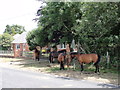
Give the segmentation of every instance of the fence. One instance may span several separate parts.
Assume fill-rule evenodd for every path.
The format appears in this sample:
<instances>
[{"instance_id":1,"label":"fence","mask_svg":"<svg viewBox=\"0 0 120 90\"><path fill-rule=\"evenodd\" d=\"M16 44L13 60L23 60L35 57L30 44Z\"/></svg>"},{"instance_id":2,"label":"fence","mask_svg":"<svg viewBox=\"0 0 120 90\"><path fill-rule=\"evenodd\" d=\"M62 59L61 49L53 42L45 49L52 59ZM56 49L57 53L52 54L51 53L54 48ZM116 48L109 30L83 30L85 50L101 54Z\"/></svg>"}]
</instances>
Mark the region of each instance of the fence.
<instances>
[{"instance_id":1,"label":"fence","mask_svg":"<svg viewBox=\"0 0 120 90\"><path fill-rule=\"evenodd\" d=\"M4 50L0 50L0 55L1 57L8 56L14 56L14 52L12 51Z\"/></svg>"},{"instance_id":2,"label":"fence","mask_svg":"<svg viewBox=\"0 0 120 90\"><path fill-rule=\"evenodd\" d=\"M23 55L23 57L32 58L34 57L34 52L32 51L23 51L22 57ZM48 53L44 54L40 54L40 59L48 59L49 55Z\"/></svg>"},{"instance_id":3,"label":"fence","mask_svg":"<svg viewBox=\"0 0 120 90\"><path fill-rule=\"evenodd\" d=\"M14 57L14 52L12 51L4 50L0 50L0 57ZM31 51L24 51L22 55L24 57L32 58L33 56L33 52Z\"/></svg>"},{"instance_id":4,"label":"fence","mask_svg":"<svg viewBox=\"0 0 120 90\"><path fill-rule=\"evenodd\" d=\"M23 51L23 57L33 58L31 57L33 57L33 53L35 52L31 51Z\"/></svg>"}]
</instances>

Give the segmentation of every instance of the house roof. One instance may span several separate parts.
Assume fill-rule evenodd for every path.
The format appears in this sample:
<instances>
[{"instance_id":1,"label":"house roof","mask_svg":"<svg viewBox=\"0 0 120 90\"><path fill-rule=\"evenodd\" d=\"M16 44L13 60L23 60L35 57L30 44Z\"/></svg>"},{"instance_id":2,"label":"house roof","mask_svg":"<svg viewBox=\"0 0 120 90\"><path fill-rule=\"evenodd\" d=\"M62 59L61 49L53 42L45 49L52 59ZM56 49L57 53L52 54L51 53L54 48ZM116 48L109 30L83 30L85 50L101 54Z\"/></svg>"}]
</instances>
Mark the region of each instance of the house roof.
<instances>
[{"instance_id":1,"label":"house roof","mask_svg":"<svg viewBox=\"0 0 120 90\"><path fill-rule=\"evenodd\" d=\"M27 43L26 38L27 32L23 32L22 34L15 34L17 35L13 36L14 40L12 43Z\"/></svg>"},{"instance_id":2,"label":"house roof","mask_svg":"<svg viewBox=\"0 0 120 90\"><path fill-rule=\"evenodd\" d=\"M20 34L16 34L12 37L15 39L20 36Z\"/></svg>"}]
</instances>

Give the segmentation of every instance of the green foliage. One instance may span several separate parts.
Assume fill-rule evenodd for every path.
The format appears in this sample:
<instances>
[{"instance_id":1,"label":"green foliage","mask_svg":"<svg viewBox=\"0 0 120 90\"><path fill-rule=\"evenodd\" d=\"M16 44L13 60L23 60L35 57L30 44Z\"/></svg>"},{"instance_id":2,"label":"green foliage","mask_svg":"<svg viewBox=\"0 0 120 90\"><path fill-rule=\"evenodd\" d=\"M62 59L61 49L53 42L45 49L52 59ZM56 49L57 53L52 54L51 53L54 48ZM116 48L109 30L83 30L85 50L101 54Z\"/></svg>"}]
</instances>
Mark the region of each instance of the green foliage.
<instances>
[{"instance_id":1,"label":"green foliage","mask_svg":"<svg viewBox=\"0 0 120 90\"><path fill-rule=\"evenodd\" d=\"M19 33L20 34L25 31L24 27L19 25L15 25L9 26L11 25L6 25L6 28L3 34L1 35L0 36L0 49L5 50L10 50L11 48L11 42L13 41L13 37L14 35Z\"/></svg>"},{"instance_id":2,"label":"green foliage","mask_svg":"<svg viewBox=\"0 0 120 90\"><path fill-rule=\"evenodd\" d=\"M118 45L117 43L119 39L119 34L118 36L119 29L115 27L119 25L120 20L118 10L119 12L119 3L84 3L81 9L82 11L82 19L81 19L79 24L74 27L77 31L79 34L79 39L82 44L84 48L87 47L86 50L86 51L93 52L97 52L101 54L105 53L105 51L109 51L109 49ZM113 32L114 30L114 34ZM107 49L104 49L105 48Z\"/></svg>"},{"instance_id":3,"label":"green foliage","mask_svg":"<svg viewBox=\"0 0 120 90\"><path fill-rule=\"evenodd\" d=\"M118 60L119 60L118 56L120 45L120 33L119 35L120 27L120 2L106 2L108 3L102 2L76 2L78 3L72 2L50 2L45 4L47 5L39 9L37 13L38 13L39 18L38 22L38 26L41 27L42 25L42 29L36 29L34 39L33 41L37 44L41 46L48 45L56 45L60 43L71 43L71 42L74 38L76 42L80 41L80 45L82 48L87 53L97 53L103 56L105 56L107 51L109 52L110 58L111 66L117 64ZM32 37L31 40L33 39Z\"/></svg>"},{"instance_id":4,"label":"green foliage","mask_svg":"<svg viewBox=\"0 0 120 90\"><path fill-rule=\"evenodd\" d=\"M43 30L48 33L48 36L47 36L49 40L49 43L53 44L53 43L57 45L57 44L66 42L67 43L73 42L72 41L72 39L76 36L75 34L75 30L71 28L73 27L75 22L76 22L76 19L80 19L81 17L80 6L79 2L78 4L76 3L68 3L60 2L62 3L58 2L53 2L55 3L47 3L47 6L43 8L44 9L38 11L38 15L40 12L41 17L40 15L39 21L39 25L43 26Z\"/></svg>"},{"instance_id":5,"label":"green foliage","mask_svg":"<svg viewBox=\"0 0 120 90\"><path fill-rule=\"evenodd\" d=\"M37 30L33 30L29 32L28 33L26 39L29 46L30 46L29 49L32 50L37 46L38 46L35 40L35 31Z\"/></svg>"},{"instance_id":6,"label":"green foliage","mask_svg":"<svg viewBox=\"0 0 120 90\"><path fill-rule=\"evenodd\" d=\"M7 33L3 33L5 34L0 35L0 45L2 50L10 50L11 48L11 42L13 41L13 37L9 34Z\"/></svg>"},{"instance_id":7,"label":"green foliage","mask_svg":"<svg viewBox=\"0 0 120 90\"><path fill-rule=\"evenodd\" d=\"M13 36L16 34L22 34L20 33L25 32L25 30L23 26L18 25L14 25L10 26L11 25L6 25L6 29L5 29L4 33L7 33Z\"/></svg>"},{"instance_id":8,"label":"green foliage","mask_svg":"<svg viewBox=\"0 0 120 90\"><path fill-rule=\"evenodd\" d=\"M43 47L47 45L48 43L47 44L48 38L47 37L47 33L43 31L45 30L41 29L43 28L41 27L38 28L33 30L28 33L27 38L26 37L29 47L30 45L30 50L32 50L37 46Z\"/></svg>"},{"instance_id":9,"label":"green foliage","mask_svg":"<svg viewBox=\"0 0 120 90\"><path fill-rule=\"evenodd\" d=\"M110 48L119 46L118 45L119 37L119 20L120 22L119 13L119 3L110 3L112 2L106 3L95 3L91 2L91 3L86 2L86 3L81 2L77 3L71 2L73 3L67 2L50 2L52 3L47 3L47 5L43 8L37 11L40 16L39 21L39 26L42 26L45 33L46 32L47 33L48 41L48 43L54 43L54 45L65 42L70 44L73 38L77 41L79 41L83 48L87 53L92 53L98 52L96 53L103 54L107 52L105 51L110 51ZM106 49L106 50L104 49L105 47Z\"/></svg>"}]
</instances>

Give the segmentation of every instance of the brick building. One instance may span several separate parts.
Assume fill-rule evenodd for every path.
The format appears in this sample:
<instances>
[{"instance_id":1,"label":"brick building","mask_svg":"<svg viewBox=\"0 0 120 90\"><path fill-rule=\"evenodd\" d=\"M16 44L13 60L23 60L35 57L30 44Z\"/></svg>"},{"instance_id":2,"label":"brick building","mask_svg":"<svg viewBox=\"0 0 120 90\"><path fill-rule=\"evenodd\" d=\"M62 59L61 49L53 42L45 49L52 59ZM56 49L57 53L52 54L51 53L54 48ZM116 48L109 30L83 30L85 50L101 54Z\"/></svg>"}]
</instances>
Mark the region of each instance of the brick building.
<instances>
[{"instance_id":1,"label":"brick building","mask_svg":"<svg viewBox=\"0 0 120 90\"><path fill-rule=\"evenodd\" d=\"M60 44L58 45L57 46L57 51L68 49L66 47L67 44ZM70 46L70 48L73 48L73 51L76 52L77 52L77 50L76 46L74 47Z\"/></svg>"},{"instance_id":2,"label":"brick building","mask_svg":"<svg viewBox=\"0 0 120 90\"><path fill-rule=\"evenodd\" d=\"M29 47L26 40L26 36L27 32L23 32L22 34L16 34L14 37L14 41L12 43L12 48L14 53L14 57L23 57L23 52L26 51L30 51L29 48Z\"/></svg>"}]
</instances>

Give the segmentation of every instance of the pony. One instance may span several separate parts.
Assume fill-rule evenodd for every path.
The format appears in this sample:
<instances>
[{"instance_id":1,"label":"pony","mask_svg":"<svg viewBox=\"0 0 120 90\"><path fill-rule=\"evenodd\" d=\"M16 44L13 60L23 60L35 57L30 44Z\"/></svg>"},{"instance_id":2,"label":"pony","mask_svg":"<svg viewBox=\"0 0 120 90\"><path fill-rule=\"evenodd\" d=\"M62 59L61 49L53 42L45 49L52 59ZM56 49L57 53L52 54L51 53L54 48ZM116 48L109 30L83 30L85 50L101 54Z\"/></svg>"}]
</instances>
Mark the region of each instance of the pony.
<instances>
[{"instance_id":1,"label":"pony","mask_svg":"<svg viewBox=\"0 0 120 90\"><path fill-rule=\"evenodd\" d=\"M70 52L63 52L65 53L60 53L58 56L58 60L60 64L60 71L61 69L65 70L64 66L65 62L67 63L67 67L69 70L69 65L71 61L72 57L71 58Z\"/></svg>"},{"instance_id":2,"label":"pony","mask_svg":"<svg viewBox=\"0 0 120 90\"><path fill-rule=\"evenodd\" d=\"M92 62L94 63L95 69L96 67L95 73L99 72L99 65L100 59L100 55L96 54L81 54L75 53L71 53L71 57L74 58L72 57L76 57L79 62L81 66L81 73L83 70L83 63L88 64Z\"/></svg>"},{"instance_id":3,"label":"pony","mask_svg":"<svg viewBox=\"0 0 120 90\"><path fill-rule=\"evenodd\" d=\"M61 69L65 70L64 67L65 61L67 65L67 69L69 69L70 63L72 61L73 57L71 57L71 53L73 50L73 48L70 48L70 50L68 45L67 44L68 49L66 49L66 52L60 53L58 56L58 61L60 64L60 71Z\"/></svg>"},{"instance_id":4,"label":"pony","mask_svg":"<svg viewBox=\"0 0 120 90\"><path fill-rule=\"evenodd\" d=\"M55 51L50 52L49 57L49 59L50 63L54 63L54 59L57 59L60 53L63 53L67 51L64 49L63 50L57 51L53 50Z\"/></svg>"},{"instance_id":5,"label":"pony","mask_svg":"<svg viewBox=\"0 0 120 90\"><path fill-rule=\"evenodd\" d=\"M66 53L60 53L58 56L58 61L60 64L60 70L63 70L61 69L65 70L64 66L65 56L66 58Z\"/></svg>"},{"instance_id":6,"label":"pony","mask_svg":"<svg viewBox=\"0 0 120 90\"><path fill-rule=\"evenodd\" d=\"M36 48L35 47L34 55L34 59L39 61L40 57L40 51Z\"/></svg>"}]
</instances>

